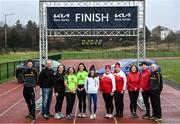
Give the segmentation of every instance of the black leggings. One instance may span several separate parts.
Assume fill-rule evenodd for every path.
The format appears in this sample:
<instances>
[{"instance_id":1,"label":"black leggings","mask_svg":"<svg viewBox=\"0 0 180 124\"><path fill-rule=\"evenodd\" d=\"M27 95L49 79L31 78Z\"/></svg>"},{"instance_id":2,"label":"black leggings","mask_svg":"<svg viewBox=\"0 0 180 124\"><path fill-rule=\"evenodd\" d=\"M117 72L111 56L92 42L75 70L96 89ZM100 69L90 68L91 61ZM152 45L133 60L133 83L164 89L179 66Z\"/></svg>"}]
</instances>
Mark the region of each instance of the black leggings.
<instances>
[{"instance_id":1,"label":"black leggings","mask_svg":"<svg viewBox=\"0 0 180 124\"><path fill-rule=\"evenodd\" d=\"M113 106L114 108L113 103L113 95L112 97L111 93L104 93L103 94L102 93L104 100L107 113L108 114L112 114L113 112Z\"/></svg>"},{"instance_id":2,"label":"black leggings","mask_svg":"<svg viewBox=\"0 0 180 124\"><path fill-rule=\"evenodd\" d=\"M35 116L35 95L33 87L24 87L23 91L23 95L28 107L29 113L30 114L34 116Z\"/></svg>"},{"instance_id":3,"label":"black leggings","mask_svg":"<svg viewBox=\"0 0 180 124\"><path fill-rule=\"evenodd\" d=\"M150 97L150 91L143 91L142 93L143 99L146 109L146 114L149 115L150 115L150 105L149 101Z\"/></svg>"},{"instance_id":4,"label":"black leggings","mask_svg":"<svg viewBox=\"0 0 180 124\"><path fill-rule=\"evenodd\" d=\"M136 113L137 107L137 101L139 93L139 91L128 91L130 99L130 109L131 113Z\"/></svg>"},{"instance_id":5,"label":"black leggings","mask_svg":"<svg viewBox=\"0 0 180 124\"><path fill-rule=\"evenodd\" d=\"M86 93L85 89L81 91L78 91L77 89L77 94L79 101L78 108L79 106L79 112L82 113L82 109L83 109L83 113L87 112L86 111ZM82 88L85 86L83 85L78 85L78 88Z\"/></svg>"},{"instance_id":6,"label":"black leggings","mask_svg":"<svg viewBox=\"0 0 180 124\"><path fill-rule=\"evenodd\" d=\"M57 112L61 112L63 102L64 98L64 91L62 92L58 92L58 96L56 96L56 101L55 110L56 114Z\"/></svg>"},{"instance_id":7,"label":"black leggings","mask_svg":"<svg viewBox=\"0 0 180 124\"><path fill-rule=\"evenodd\" d=\"M66 109L66 115L70 115L72 112L75 100L75 98L76 94L74 93L68 93L70 92L66 93L66 100L67 104Z\"/></svg>"},{"instance_id":8,"label":"black leggings","mask_svg":"<svg viewBox=\"0 0 180 124\"><path fill-rule=\"evenodd\" d=\"M124 103L124 99L123 101L124 97L124 92L122 95L121 92L114 92L114 98L115 102L116 114L118 115L119 114L123 115Z\"/></svg>"}]
</instances>

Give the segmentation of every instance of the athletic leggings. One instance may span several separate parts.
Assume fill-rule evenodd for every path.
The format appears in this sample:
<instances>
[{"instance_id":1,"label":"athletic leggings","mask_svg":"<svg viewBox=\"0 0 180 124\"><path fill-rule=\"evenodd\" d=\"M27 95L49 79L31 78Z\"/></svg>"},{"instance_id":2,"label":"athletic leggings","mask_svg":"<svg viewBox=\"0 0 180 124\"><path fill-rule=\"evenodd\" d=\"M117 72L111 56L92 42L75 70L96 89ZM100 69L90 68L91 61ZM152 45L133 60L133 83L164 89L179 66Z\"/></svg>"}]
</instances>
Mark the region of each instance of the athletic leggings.
<instances>
[{"instance_id":1,"label":"athletic leggings","mask_svg":"<svg viewBox=\"0 0 180 124\"><path fill-rule=\"evenodd\" d=\"M122 114L120 115L123 115L124 103L124 93L121 94L121 92L114 92L114 98L115 102L116 114L118 115Z\"/></svg>"},{"instance_id":2,"label":"athletic leggings","mask_svg":"<svg viewBox=\"0 0 180 124\"><path fill-rule=\"evenodd\" d=\"M76 94L74 93L67 92L66 95L66 100L67 104L66 109L66 115L68 115L72 114L73 106L74 106L75 98Z\"/></svg>"},{"instance_id":3,"label":"athletic leggings","mask_svg":"<svg viewBox=\"0 0 180 124\"><path fill-rule=\"evenodd\" d=\"M150 105L149 101L150 97L150 91L143 91L142 93L143 99L146 109L146 114L150 116Z\"/></svg>"},{"instance_id":4,"label":"athletic leggings","mask_svg":"<svg viewBox=\"0 0 180 124\"><path fill-rule=\"evenodd\" d=\"M139 93L139 91L128 91L130 99L130 109L131 113L136 113L137 107L137 101Z\"/></svg>"},{"instance_id":5,"label":"athletic leggings","mask_svg":"<svg viewBox=\"0 0 180 124\"><path fill-rule=\"evenodd\" d=\"M106 110L107 114L112 114L113 112L113 95L112 97L111 93L104 93L102 94L104 99L105 105Z\"/></svg>"},{"instance_id":6,"label":"athletic leggings","mask_svg":"<svg viewBox=\"0 0 180 124\"><path fill-rule=\"evenodd\" d=\"M78 91L77 89L77 94L79 101L78 108L79 106L79 112L82 113L82 112L85 113L86 111L86 92L84 88L82 91ZM78 88L82 88L85 86L83 85L78 85Z\"/></svg>"},{"instance_id":7,"label":"athletic leggings","mask_svg":"<svg viewBox=\"0 0 180 124\"><path fill-rule=\"evenodd\" d=\"M62 92L58 92L58 96L56 96L56 100L55 109L56 114L57 112L61 112L63 102L65 93L63 90Z\"/></svg>"}]
</instances>

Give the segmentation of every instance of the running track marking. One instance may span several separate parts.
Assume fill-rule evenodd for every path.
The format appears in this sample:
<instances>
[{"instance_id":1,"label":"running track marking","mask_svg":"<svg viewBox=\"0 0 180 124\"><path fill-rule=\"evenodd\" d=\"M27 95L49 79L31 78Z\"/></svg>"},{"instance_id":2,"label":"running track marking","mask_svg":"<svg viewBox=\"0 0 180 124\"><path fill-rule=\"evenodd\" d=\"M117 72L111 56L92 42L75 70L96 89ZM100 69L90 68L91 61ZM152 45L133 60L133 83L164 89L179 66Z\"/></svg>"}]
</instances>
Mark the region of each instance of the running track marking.
<instances>
[{"instance_id":1,"label":"running track marking","mask_svg":"<svg viewBox=\"0 0 180 124\"><path fill-rule=\"evenodd\" d=\"M175 104L166 98L165 98L162 96L161 96L163 99L169 103L174 106L178 109L180 110L180 107Z\"/></svg>"},{"instance_id":2,"label":"running track marking","mask_svg":"<svg viewBox=\"0 0 180 124\"><path fill-rule=\"evenodd\" d=\"M118 124L116 117L114 117L115 124Z\"/></svg>"},{"instance_id":3,"label":"running track marking","mask_svg":"<svg viewBox=\"0 0 180 124\"><path fill-rule=\"evenodd\" d=\"M42 113L41 112L40 110L36 117L37 120L38 116ZM33 124L34 124L36 120L34 120L30 123Z\"/></svg>"},{"instance_id":4,"label":"running track marking","mask_svg":"<svg viewBox=\"0 0 180 124\"><path fill-rule=\"evenodd\" d=\"M22 86L22 84L20 85L15 87L10 90L5 92L6 93L1 94L0 97L5 95L14 90Z\"/></svg>"},{"instance_id":5,"label":"running track marking","mask_svg":"<svg viewBox=\"0 0 180 124\"><path fill-rule=\"evenodd\" d=\"M77 100L77 105L76 106L74 119L73 124L75 124L77 115L78 107L79 100L78 102Z\"/></svg>"},{"instance_id":6,"label":"running track marking","mask_svg":"<svg viewBox=\"0 0 180 124\"><path fill-rule=\"evenodd\" d=\"M23 100L24 99L23 96L20 100L7 109L2 113L1 112L0 117L10 110Z\"/></svg>"}]
</instances>

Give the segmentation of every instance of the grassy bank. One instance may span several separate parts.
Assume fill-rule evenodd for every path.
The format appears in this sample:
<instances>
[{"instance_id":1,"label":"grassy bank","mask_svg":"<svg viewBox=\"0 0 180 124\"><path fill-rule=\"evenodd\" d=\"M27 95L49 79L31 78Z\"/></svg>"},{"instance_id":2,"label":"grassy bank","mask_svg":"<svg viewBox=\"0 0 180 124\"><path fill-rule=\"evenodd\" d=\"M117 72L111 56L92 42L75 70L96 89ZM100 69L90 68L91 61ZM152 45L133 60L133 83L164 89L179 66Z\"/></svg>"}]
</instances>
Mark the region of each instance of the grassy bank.
<instances>
[{"instance_id":1,"label":"grassy bank","mask_svg":"<svg viewBox=\"0 0 180 124\"><path fill-rule=\"evenodd\" d=\"M164 79L171 80L175 81L176 83L180 84L180 60L158 60L158 62L157 60L158 64L160 64L162 72Z\"/></svg>"}]
</instances>

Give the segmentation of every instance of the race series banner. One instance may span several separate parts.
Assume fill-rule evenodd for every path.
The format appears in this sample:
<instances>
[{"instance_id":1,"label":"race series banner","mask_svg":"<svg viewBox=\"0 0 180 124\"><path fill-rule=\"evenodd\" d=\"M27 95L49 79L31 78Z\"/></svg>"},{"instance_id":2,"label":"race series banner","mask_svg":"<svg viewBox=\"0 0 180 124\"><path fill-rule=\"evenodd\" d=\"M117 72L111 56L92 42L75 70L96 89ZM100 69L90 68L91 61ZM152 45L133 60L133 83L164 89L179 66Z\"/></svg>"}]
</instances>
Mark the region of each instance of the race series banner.
<instances>
[{"instance_id":1,"label":"race series banner","mask_svg":"<svg viewBox=\"0 0 180 124\"><path fill-rule=\"evenodd\" d=\"M137 7L135 6L131 6L133 7L47 7L47 28L50 29L108 29L127 28L137 28Z\"/></svg>"}]
</instances>

